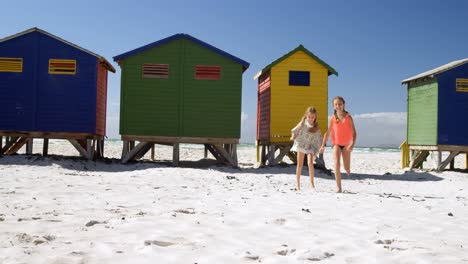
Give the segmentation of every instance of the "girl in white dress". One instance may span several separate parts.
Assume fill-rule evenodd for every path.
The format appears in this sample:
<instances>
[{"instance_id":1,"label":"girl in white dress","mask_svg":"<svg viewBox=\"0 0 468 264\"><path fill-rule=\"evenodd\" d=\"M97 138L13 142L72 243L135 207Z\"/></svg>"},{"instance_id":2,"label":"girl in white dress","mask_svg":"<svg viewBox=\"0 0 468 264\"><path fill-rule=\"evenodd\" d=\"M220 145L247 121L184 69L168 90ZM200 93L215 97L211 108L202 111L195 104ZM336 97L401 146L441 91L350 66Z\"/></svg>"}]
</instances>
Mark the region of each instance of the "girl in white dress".
<instances>
[{"instance_id":1,"label":"girl in white dress","mask_svg":"<svg viewBox=\"0 0 468 264\"><path fill-rule=\"evenodd\" d=\"M312 188L315 188L314 181L314 164L313 164L316 154L318 154L322 141L322 134L319 128L317 121L317 112L315 108L311 106L307 108L305 113L298 125L291 130L292 134L291 139L295 141L291 150L297 152L297 166L296 170L297 190L300 190L300 178L303 166L304 158L307 153L307 157L309 172L310 180Z\"/></svg>"}]
</instances>

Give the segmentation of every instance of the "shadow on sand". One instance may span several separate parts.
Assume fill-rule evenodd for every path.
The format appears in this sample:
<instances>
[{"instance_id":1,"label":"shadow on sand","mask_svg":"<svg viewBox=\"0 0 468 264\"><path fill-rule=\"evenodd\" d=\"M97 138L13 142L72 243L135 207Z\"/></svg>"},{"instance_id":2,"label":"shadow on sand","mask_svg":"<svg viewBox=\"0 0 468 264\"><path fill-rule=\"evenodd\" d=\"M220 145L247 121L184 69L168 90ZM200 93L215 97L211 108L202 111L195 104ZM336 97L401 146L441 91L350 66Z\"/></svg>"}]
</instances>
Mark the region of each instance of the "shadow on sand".
<instances>
[{"instance_id":1,"label":"shadow on sand","mask_svg":"<svg viewBox=\"0 0 468 264\"><path fill-rule=\"evenodd\" d=\"M90 161L80 157L70 156L50 155L46 157L39 155L12 155L10 156L0 156L0 165L25 165L46 166L57 165L66 169L79 171L100 172L119 172L134 171L165 167L170 168L188 168L205 170L209 169L232 174L250 174L263 175L270 177L276 174L288 174L295 175L296 166L293 164L285 163L277 166L255 167L253 163L239 163L240 168L233 168L220 163L214 159L203 159L192 161L180 161L177 167L173 166L171 160L160 160L154 161L148 160L134 161L122 164L120 159L110 158L100 158L94 161ZM407 171L401 174L396 174L386 173L381 175L371 174L353 173L350 177L343 173L342 177L342 181L371 179L378 180L409 181L440 181L444 179L428 172L420 171ZM334 179L333 170L316 169L315 177L327 179ZM302 176L308 176L307 167L304 165ZM455 170L461 172L468 172L467 170Z\"/></svg>"}]
</instances>

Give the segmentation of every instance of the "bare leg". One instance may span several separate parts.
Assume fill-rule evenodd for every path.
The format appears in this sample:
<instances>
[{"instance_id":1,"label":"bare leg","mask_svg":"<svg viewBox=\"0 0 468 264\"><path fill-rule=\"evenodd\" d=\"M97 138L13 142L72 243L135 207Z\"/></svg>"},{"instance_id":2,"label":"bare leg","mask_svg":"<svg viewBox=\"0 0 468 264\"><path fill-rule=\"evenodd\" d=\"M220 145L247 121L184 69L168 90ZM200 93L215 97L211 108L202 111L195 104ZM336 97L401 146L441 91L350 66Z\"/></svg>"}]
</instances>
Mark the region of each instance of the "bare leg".
<instances>
[{"instance_id":1,"label":"bare leg","mask_svg":"<svg viewBox=\"0 0 468 264\"><path fill-rule=\"evenodd\" d=\"M304 153L300 152L297 152L297 163L296 174L297 186L297 190L300 190L300 178L302 170L304 158Z\"/></svg>"},{"instance_id":2,"label":"bare leg","mask_svg":"<svg viewBox=\"0 0 468 264\"><path fill-rule=\"evenodd\" d=\"M335 169L335 176L337 188L337 192L342 192L341 180L340 163L341 149L340 147L335 145L333 148L334 153Z\"/></svg>"},{"instance_id":3,"label":"bare leg","mask_svg":"<svg viewBox=\"0 0 468 264\"><path fill-rule=\"evenodd\" d=\"M348 176L350 176L351 173L350 166L351 155L351 151L347 150L346 147L342 150L342 155L344 168Z\"/></svg>"},{"instance_id":4,"label":"bare leg","mask_svg":"<svg viewBox=\"0 0 468 264\"><path fill-rule=\"evenodd\" d=\"M314 159L315 155L312 153L307 155L308 162L308 166L310 179L312 189L316 188L315 187L314 182L314 172L315 174L314 167Z\"/></svg>"}]
</instances>

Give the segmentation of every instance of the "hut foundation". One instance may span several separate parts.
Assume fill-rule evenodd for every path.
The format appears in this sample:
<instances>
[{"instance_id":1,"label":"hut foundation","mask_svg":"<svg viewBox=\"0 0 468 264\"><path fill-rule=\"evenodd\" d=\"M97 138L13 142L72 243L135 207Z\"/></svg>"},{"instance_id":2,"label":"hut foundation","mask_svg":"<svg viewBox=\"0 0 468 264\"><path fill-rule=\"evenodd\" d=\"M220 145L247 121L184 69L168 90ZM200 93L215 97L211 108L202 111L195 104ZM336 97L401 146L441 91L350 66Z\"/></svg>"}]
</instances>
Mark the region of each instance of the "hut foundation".
<instances>
[{"instance_id":1,"label":"hut foundation","mask_svg":"<svg viewBox=\"0 0 468 264\"><path fill-rule=\"evenodd\" d=\"M123 144L122 157L122 163L126 163L133 160L137 160L141 158L151 149L151 159L154 160L155 150L155 144L173 146L173 153L172 162L173 166L178 166L180 161L180 143L199 144L203 144L205 149L204 157L207 158L208 152L212 154L216 160L226 165L234 167L238 167L237 150L238 139L226 138L206 138L184 137L172 137L150 136L136 136L126 135L122 137Z\"/></svg>"},{"instance_id":2,"label":"hut foundation","mask_svg":"<svg viewBox=\"0 0 468 264\"><path fill-rule=\"evenodd\" d=\"M411 160L409 166L410 169L420 168L421 169L423 168L423 164L431 152L436 152L437 157L436 166L436 171L443 171L450 164L450 169L454 169L455 161L455 157L460 154L464 154L468 156L468 146L443 145L427 146L420 146L410 145L409 147L411 154L410 153ZM450 154L443 160L443 152L447 152ZM466 163L468 167L468 159Z\"/></svg>"},{"instance_id":3,"label":"hut foundation","mask_svg":"<svg viewBox=\"0 0 468 264\"><path fill-rule=\"evenodd\" d=\"M90 134L72 133L61 133L39 132L16 132L0 131L0 139L5 138L5 144L0 143L0 155L10 155L17 154L22 147L26 145L25 150L26 148L25 154L29 155L33 154L33 145L34 139L43 139L43 149L42 154L47 157L48 153L48 149L49 139L63 139L67 140L76 148L80 155L90 160L104 156L104 137ZM4 142L1 139L0 142Z\"/></svg>"}]
</instances>

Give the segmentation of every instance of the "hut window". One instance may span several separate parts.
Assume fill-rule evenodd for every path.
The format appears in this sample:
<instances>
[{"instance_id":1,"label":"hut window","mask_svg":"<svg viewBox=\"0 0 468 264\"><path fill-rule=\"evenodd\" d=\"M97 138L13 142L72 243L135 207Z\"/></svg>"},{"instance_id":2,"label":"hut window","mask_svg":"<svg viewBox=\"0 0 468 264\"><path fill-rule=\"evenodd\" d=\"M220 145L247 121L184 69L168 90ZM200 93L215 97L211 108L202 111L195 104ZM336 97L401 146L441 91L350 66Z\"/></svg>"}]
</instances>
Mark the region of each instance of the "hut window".
<instances>
[{"instance_id":1,"label":"hut window","mask_svg":"<svg viewBox=\"0 0 468 264\"><path fill-rule=\"evenodd\" d=\"M22 72L23 70L23 59L21 58L12 58L0 57L0 72Z\"/></svg>"},{"instance_id":2,"label":"hut window","mask_svg":"<svg viewBox=\"0 0 468 264\"><path fill-rule=\"evenodd\" d=\"M456 79L456 91L459 92L468 92L468 79Z\"/></svg>"},{"instance_id":3,"label":"hut window","mask_svg":"<svg viewBox=\"0 0 468 264\"><path fill-rule=\"evenodd\" d=\"M212 80L219 80L221 76L221 67L219 66L196 65L195 70L195 79Z\"/></svg>"},{"instance_id":4,"label":"hut window","mask_svg":"<svg viewBox=\"0 0 468 264\"><path fill-rule=\"evenodd\" d=\"M58 59L49 59L49 74L62 74L75 75L76 73L76 60Z\"/></svg>"},{"instance_id":5,"label":"hut window","mask_svg":"<svg viewBox=\"0 0 468 264\"><path fill-rule=\"evenodd\" d=\"M169 74L169 65L167 64L162 64L145 63L142 67L142 73L143 78L168 78Z\"/></svg>"},{"instance_id":6,"label":"hut window","mask_svg":"<svg viewBox=\"0 0 468 264\"><path fill-rule=\"evenodd\" d=\"M289 85L292 86L310 86L310 72L308 71L289 71Z\"/></svg>"}]
</instances>

